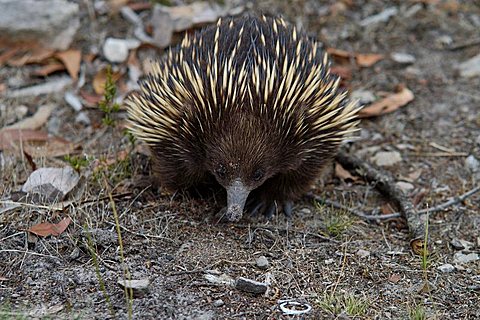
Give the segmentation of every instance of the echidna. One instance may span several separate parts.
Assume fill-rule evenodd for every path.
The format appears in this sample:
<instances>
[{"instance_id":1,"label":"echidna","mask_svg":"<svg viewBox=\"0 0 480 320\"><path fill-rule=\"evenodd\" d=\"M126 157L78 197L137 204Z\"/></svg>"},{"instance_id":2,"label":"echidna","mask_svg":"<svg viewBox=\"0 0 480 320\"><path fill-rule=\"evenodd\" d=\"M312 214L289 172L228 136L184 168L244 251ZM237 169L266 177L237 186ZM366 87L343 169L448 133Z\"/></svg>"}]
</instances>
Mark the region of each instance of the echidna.
<instances>
[{"instance_id":1,"label":"echidna","mask_svg":"<svg viewBox=\"0 0 480 320\"><path fill-rule=\"evenodd\" d=\"M357 108L355 103L347 100L346 93L339 90L339 78L330 73L328 57L319 44L280 18L247 16L220 20L215 26L210 26L193 35L187 34L179 46L169 51L165 58L153 64L153 71L140 82L141 92L128 100L128 110L131 129L136 136L148 144L152 152L154 172L158 177L162 186L172 190L185 189L213 180L227 190L226 218L231 221L240 220L245 206L253 213L262 212L271 216L279 203L287 216L292 214L292 202L310 188L330 159L334 157L341 142L355 130Z\"/></svg>"}]
</instances>

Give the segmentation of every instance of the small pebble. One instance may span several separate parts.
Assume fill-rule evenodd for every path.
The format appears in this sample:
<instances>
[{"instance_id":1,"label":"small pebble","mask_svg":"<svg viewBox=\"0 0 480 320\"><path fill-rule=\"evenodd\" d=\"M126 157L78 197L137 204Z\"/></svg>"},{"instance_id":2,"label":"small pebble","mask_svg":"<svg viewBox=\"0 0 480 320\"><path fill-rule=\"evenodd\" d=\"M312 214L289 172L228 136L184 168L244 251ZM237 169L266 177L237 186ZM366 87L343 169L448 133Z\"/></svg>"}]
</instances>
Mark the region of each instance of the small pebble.
<instances>
[{"instance_id":1,"label":"small pebble","mask_svg":"<svg viewBox=\"0 0 480 320\"><path fill-rule=\"evenodd\" d=\"M479 255L476 253L464 254L460 252L454 254L454 263L458 263L460 264L465 263L469 263L480 259Z\"/></svg>"},{"instance_id":2,"label":"small pebble","mask_svg":"<svg viewBox=\"0 0 480 320\"><path fill-rule=\"evenodd\" d=\"M437 267L437 269L443 273L449 273L454 271L455 269L456 268L452 265L447 263Z\"/></svg>"},{"instance_id":3,"label":"small pebble","mask_svg":"<svg viewBox=\"0 0 480 320\"><path fill-rule=\"evenodd\" d=\"M215 307L220 307L224 305L224 301L222 299L218 299L214 301L213 304Z\"/></svg>"},{"instance_id":4,"label":"small pebble","mask_svg":"<svg viewBox=\"0 0 480 320\"><path fill-rule=\"evenodd\" d=\"M87 113L83 111L81 112L79 112L75 118L75 122L78 123L83 124L87 126L89 126L91 123L91 121Z\"/></svg>"},{"instance_id":5,"label":"small pebble","mask_svg":"<svg viewBox=\"0 0 480 320\"><path fill-rule=\"evenodd\" d=\"M453 238L450 243L454 249L459 250L469 250L474 244L468 241L456 238Z\"/></svg>"},{"instance_id":6,"label":"small pebble","mask_svg":"<svg viewBox=\"0 0 480 320\"><path fill-rule=\"evenodd\" d=\"M239 277L236 282L235 284L235 288L241 291L257 294L264 294L268 288L267 284L253 280L241 277Z\"/></svg>"},{"instance_id":7,"label":"small pebble","mask_svg":"<svg viewBox=\"0 0 480 320\"><path fill-rule=\"evenodd\" d=\"M415 63L416 59L413 55L405 53L395 52L397 53L392 53L391 56L392 60L400 64L411 64Z\"/></svg>"},{"instance_id":8,"label":"small pebble","mask_svg":"<svg viewBox=\"0 0 480 320\"><path fill-rule=\"evenodd\" d=\"M149 279L131 280L129 280L119 279L117 283L122 289L132 289L133 293L133 296L138 298L143 296L148 293L149 289L150 283Z\"/></svg>"},{"instance_id":9,"label":"small pebble","mask_svg":"<svg viewBox=\"0 0 480 320\"><path fill-rule=\"evenodd\" d=\"M333 258L329 258L331 259L328 259L324 261L325 265L329 265L333 263L334 263L335 260Z\"/></svg>"},{"instance_id":10,"label":"small pebble","mask_svg":"<svg viewBox=\"0 0 480 320\"><path fill-rule=\"evenodd\" d=\"M264 270L268 269L269 265L269 262L265 256L259 256L256 260L256 264L259 269Z\"/></svg>"},{"instance_id":11,"label":"small pebble","mask_svg":"<svg viewBox=\"0 0 480 320\"><path fill-rule=\"evenodd\" d=\"M381 166L391 166L397 163L402 161L402 158L400 153L396 151L392 151L388 152L379 152L374 155L371 159L376 165Z\"/></svg>"},{"instance_id":12,"label":"small pebble","mask_svg":"<svg viewBox=\"0 0 480 320\"><path fill-rule=\"evenodd\" d=\"M362 258L365 258L370 256L370 252L366 250L360 249L356 252L356 255Z\"/></svg>"},{"instance_id":13,"label":"small pebble","mask_svg":"<svg viewBox=\"0 0 480 320\"><path fill-rule=\"evenodd\" d=\"M475 56L470 59L459 64L457 67L461 76L465 78L470 78L478 76L480 76L480 54Z\"/></svg>"},{"instance_id":14,"label":"small pebble","mask_svg":"<svg viewBox=\"0 0 480 320\"><path fill-rule=\"evenodd\" d=\"M350 96L352 100L357 100L362 104L367 104L372 102L376 100L376 98L372 91L365 90L356 90L352 92Z\"/></svg>"},{"instance_id":15,"label":"small pebble","mask_svg":"<svg viewBox=\"0 0 480 320\"><path fill-rule=\"evenodd\" d=\"M129 50L136 48L140 45L140 41L131 39L131 40L111 38L107 38L103 46L103 51L105 58L111 62L115 63L119 63L124 62L128 58Z\"/></svg>"},{"instance_id":16,"label":"small pebble","mask_svg":"<svg viewBox=\"0 0 480 320\"><path fill-rule=\"evenodd\" d=\"M472 155L470 155L466 158L465 163L465 164L468 169L473 172L477 172L478 171L480 166L480 162Z\"/></svg>"},{"instance_id":17,"label":"small pebble","mask_svg":"<svg viewBox=\"0 0 480 320\"><path fill-rule=\"evenodd\" d=\"M406 182L400 181L395 184L395 185L405 193L407 193L412 190L414 189L414 188L413 184Z\"/></svg>"}]
</instances>

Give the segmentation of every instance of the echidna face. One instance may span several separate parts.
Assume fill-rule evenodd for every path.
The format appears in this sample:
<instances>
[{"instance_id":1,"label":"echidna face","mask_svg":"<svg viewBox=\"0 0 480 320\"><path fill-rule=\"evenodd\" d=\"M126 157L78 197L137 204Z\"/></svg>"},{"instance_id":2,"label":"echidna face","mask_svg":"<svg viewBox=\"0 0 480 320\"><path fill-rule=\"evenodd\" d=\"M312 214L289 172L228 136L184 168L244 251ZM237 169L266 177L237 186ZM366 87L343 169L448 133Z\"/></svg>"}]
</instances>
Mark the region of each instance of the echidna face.
<instances>
[{"instance_id":1,"label":"echidna face","mask_svg":"<svg viewBox=\"0 0 480 320\"><path fill-rule=\"evenodd\" d=\"M218 183L226 189L227 193L227 209L226 216L228 220L236 221L241 218L246 200L250 192L261 186L269 178L275 175L278 161L274 156L280 154L277 150L277 146L267 143L263 137L267 136L266 134L260 135L256 132L254 133L248 130L249 126L238 126L238 131L227 133L214 143L214 147L212 147L210 162L208 170L214 175Z\"/></svg>"}]
</instances>

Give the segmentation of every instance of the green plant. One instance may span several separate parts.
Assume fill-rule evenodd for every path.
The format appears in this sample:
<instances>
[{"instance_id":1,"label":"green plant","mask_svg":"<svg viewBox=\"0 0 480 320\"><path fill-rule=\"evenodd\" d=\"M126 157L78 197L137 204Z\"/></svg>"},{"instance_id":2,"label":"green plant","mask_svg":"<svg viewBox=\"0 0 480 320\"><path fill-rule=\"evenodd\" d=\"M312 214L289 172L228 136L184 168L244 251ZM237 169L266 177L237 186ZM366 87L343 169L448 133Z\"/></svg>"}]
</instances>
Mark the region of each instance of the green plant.
<instances>
[{"instance_id":1,"label":"green plant","mask_svg":"<svg viewBox=\"0 0 480 320\"><path fill-rule=\"evenodd\" d=\"M83 168L88 166L93 159L93 157L90 157L86 155L80 156L76 156L64 155L64 160L69 163L69 164L74 170L79 171Z\"/></svg>"},{"instance_id":2,"label":"green plant","mask_svg":"<svg viewBox=\"0 0 480 320\"><path fill-rule=\"evenodd\" d=\"M115 126L115 121L112 114L118 112L120 108L120 105L114 101L116 95L117 89L114 78L112 73L111 66L108 66L106 70L106 78L104 88L104 95L103 99L99 103L99 108L103 111L104 115L101 121L106 125L111 127Z\"/></svg>"},{"instance_id":3,"label":"green plant","mask_svg":"<svg viewBox=\"0 0 480 320\"><path fill-rule=\"evenodd\" d=\"M330 313L334 315L337 315L343 312L353 317L358 316L362 316L366 313L369 303L365 296L360 296L347 293L342 295L338 294L324 294L322 298L319 300L317 302L321 309Z\"/></svg>"},{"instance_id":4,"label":"green plant","mask_svg":"<svg viewBox=\"0 0 480 320\"><path fill-rule=\"evenodd\" d=\"M426 319L425 310L422 305L418 305L414 308L411 308L409 311L409 316L411 320L424 320Z\"/></svg>"}]
</instances>

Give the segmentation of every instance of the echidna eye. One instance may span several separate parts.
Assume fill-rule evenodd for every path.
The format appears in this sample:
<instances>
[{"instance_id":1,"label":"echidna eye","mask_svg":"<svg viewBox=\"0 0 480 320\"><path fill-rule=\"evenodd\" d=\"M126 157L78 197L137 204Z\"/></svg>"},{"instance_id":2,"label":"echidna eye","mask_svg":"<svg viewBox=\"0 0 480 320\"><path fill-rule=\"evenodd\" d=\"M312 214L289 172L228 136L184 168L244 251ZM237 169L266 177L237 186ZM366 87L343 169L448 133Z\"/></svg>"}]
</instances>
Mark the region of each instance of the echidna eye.
<instances>
[{"instance_id":1,"label":"echidna eye","mask_svg":"<svg viewBox=\"0 0 480 320\"><path fill-rule=\"evenodd\" d=\"M216 170L215 171L215 172L220 179L221 177L221 179L225 178L226 174L226 169L224 165L222 164L220 164Z\"/></svg>"},{"instance_id":2,"label":"echidna eye","mask_svg":"<svg viewBox=\"0 0 480 320\"><path fill-rule=\"evenodd\" d=\"M262 179L263 178L265 173L264 172L262 169L257 169L253 174L252 178L254 181L258 181Z\"/></svg>"}]
</instances>

